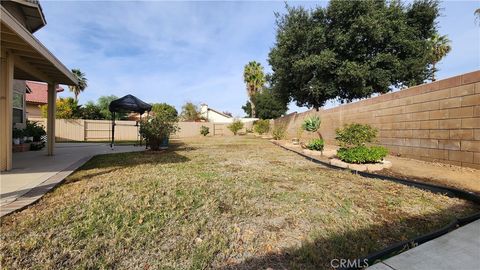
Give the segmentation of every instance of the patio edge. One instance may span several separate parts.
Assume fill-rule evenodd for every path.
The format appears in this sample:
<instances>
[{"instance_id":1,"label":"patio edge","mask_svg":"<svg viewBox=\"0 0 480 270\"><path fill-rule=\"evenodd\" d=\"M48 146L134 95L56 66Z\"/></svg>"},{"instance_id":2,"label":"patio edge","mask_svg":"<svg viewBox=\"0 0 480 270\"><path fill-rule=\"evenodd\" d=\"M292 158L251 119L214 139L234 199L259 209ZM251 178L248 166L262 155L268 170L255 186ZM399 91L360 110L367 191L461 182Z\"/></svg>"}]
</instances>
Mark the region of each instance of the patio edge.
<instances>
[{"instance_id":1,"label":"patio edge","mask_svg":"<svg viewBox=\"0 0 480 270\"><path fill-rule=\"evenodd\" d=\"M83 165L94 156L88 156L76 161L72 164L47 179L43 182L39 184L17 198L13 201L7 204L0 207L0 218L2 218L13 213L20 211L29 206L33 204L39 200L47 193L51 191L65 180L65 178L71 174Z\"/></svg>"}]
</instances>

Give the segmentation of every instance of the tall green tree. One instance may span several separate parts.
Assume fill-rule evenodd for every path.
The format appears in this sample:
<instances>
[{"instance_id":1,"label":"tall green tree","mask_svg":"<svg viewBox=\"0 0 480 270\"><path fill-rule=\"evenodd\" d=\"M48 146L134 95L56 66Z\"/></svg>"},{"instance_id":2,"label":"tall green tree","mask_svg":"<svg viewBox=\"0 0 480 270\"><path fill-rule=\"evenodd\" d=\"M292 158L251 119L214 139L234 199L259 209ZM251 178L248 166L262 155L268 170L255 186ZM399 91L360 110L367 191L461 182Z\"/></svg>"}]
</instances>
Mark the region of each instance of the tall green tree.
<instances>
[{"instance_id":1,"label":"tall green tree","mask_svg":"<svg viewBox=\"0 0 480 270\"><path fill-rule=\"evenodd\" d=\"M277 27L276 42L269 55L269 62L272 67L272 87L275 92L284 102L295 101L297 105L318 108L323 106L330 98L345 101L368 97L375 93L385 93L398 86L409 86L421 83L428 79L431 73L429 46L430 39L436 32L435 20L439 14L437 0L418 0L409 5L403 4L399 1L381 1L373 0L353 1L331 0L326 8L319 7L313 10L307 10L301 7L296 8L288 7L285 15L277 14Z\"/></svg>"},{"instance_id":2,"label":"tall green tree","mask_svg":"<svg viewBox=\"0 0 480 270\"><path fill-rule=\"evenodd\" d=\"M244 81L246 84L247 94L250 100L251 109L253 117L256 117L255 105L252 101L252 97L263 88L266 81L264 72L261 64L255 61L250 61L244 68Z\"/></svg>"},{"instance_id":3,"label":"tall green tree","mask_svg":"<svg viewBox=\"0 0 480 270\"><path fill-rule=\"evenodd\" d=\"M263 119L274 119L279 117L286 113L288 109L286 105L282 100L275 96L275 95L271 89L267 88L259 92L254 95L251 100L255 106L256 110L256 117ZM251 102L247 100L246 105L242 106L243 111L244 110L248 117L252 117Z\"/></svg>"},{"instance_id":4,"label":"tall green tree","mask_svg":"<svg viewBox=\"0 0 480 270\"><path fill-rule=\"evenodd\" d=\"M480 8L478 9L477 9L474 11L475 21L477 23L480 25Z\"/></svg>"},{"instance_id":5,"label":"tall green tree","mask_svg":"<svg viewBox=\"0 0 480 270\"><path fill-rule=\"evenodd\" d=\"M72 69L72 72L78 82L78 84L76 85L69 86L70 91L74 93L75 97L75 100L79 100L78 99L79 94L85 90L88 85L87 82L88 81L86 77L85 73L81 72L81 70L79 69Z\"/></svg>"},{"instance_id":6,"label":"tall green tree","mask_svg":"<svg viewBox=\"0 0 480 270\"><path fill-rule=\"evenodd\" d=\"M181 119L184 121L198 121L201 119L200 112L200 111L197 105L196 105L191 102L187 102L182 106Z\"/></svg>"},{"instance_id":7,"label":"tall green tree","mask_svg":"<svg viewBox=\"0 0 480 270\"><path fill-rule=\"evenodd\" d=\"M68 98L58 98L56 101L56 108L55 117L59 119L74 119L81 118L81 111L77 101L70 97L66 97ZM42 115L43 118L47 118L48 110L48 105L43 105L40 107Z\"/></svg>"},{"instance_id":8,"label":"tall green tree","mask_svg":"<svg viewBox=\"0 0 480 270\"><path fill-rule=\"evenodd\" d=\"M95 104L94 102L90 101L89 101L81 107L80 111L81 117L82 119L99 120L105 119L105 118L101 111L100 107Z\"/></svg>"},{"instance_id":9,"label":"tall green tree","mask_svg":"<svg viewBox=\"0 0 480 270\"><path fill-rule=\"evenodd\" d=\"M431 41L431 53L432 75L432 81L436 80L435 76L435 72L437 72L436 64L451 51L450 41L446 35L441 36L437 34L434 34L430 41Z\"/></svg>"},{"instance_id":10,"label":"tall green tree","mask_svg":"<svg viewBox=\"0 0 480 270\"><path fill-rule=\"evenodd\" d=\"M104 119L110 119L112 118L112 114L109 109L109 106L112 101L118 99L118 97L114 95L110 95L106 96L103 96L99 97L97 101L97 105L100 109L101 114L103 115ZM119 112L115 113L115 119L119 120L126 119L127 115L126 113L117 113Z\"/></svg>"},{"instance_id":11,"label":"tall green tree","mask_svg":"<svg viewBox=\"0 0 480 270\"><path fill-rule=\"evenodd\" d=\"M175 121L177 119L178 115L178 113L174 106L170 105L166 103L155 103L153 104L152 105L152 110L153 114L158 115L162 115L166 117L166 119L170 119L173 121Z\"/></svg>"}]
</instances>

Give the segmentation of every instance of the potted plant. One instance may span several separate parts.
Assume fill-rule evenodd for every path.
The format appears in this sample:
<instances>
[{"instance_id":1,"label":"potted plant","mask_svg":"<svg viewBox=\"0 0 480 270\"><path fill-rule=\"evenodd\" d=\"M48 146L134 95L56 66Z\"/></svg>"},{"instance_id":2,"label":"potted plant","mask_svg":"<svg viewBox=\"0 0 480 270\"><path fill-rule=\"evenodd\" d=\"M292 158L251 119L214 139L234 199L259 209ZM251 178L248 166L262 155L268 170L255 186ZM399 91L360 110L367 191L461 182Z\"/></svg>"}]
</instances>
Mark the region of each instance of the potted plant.
<instances>
[{"instance_id":1,"label":"potted plant","mask_svg":"<svg viewBox=\"0 0 480 270\"><path fill-rule=\"evenodd\" d=\"M27 125L26 128L31 135L32 139L31 145L30 146L30 150L39 150L45 147L45 143L42 139L42 136L46 135L46 132L42 126L35 122L33 122L27 121Z\"/></svg>"},{"instance_id":2,"label":"potted plant","mask_svg":"<svg viewBox=\"0 0 480 270\"><path fill-rule=\"evenodd\" d=\"M140 132L141 136L145 139L147 144L151 150L156 151L168 148L170 134L171 135L175 133L179 130L179 128L177 123L178 121L177 117L173 118L165 114L159 114L155 116L142 121L140 128Z\"/></svg>"},{"instance_id":3,"label":"potted plant","mask_svg":"<svg viewBox=\"0 0 480 270\"><path fill-rule=\"evenodd\" d=\"M21 139L23 136L23 130L17 128L13 128L12 134L13 140L13 144L15 145L19 145L21 143Z\"/></svg>"}]
</instances>

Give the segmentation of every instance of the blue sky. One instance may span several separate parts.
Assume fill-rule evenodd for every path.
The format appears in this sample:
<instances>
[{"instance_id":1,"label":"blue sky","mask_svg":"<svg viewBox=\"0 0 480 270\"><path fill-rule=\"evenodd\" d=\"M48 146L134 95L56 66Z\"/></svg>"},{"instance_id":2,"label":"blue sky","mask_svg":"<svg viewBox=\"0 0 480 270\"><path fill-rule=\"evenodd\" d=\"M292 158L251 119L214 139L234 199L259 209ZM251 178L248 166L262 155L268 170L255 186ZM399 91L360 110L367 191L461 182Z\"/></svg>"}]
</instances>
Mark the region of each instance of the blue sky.
<instances>
[{"instance_id":1,"label":"blue sky","mask_svg":"<svg viewBox=\"0 0 480 270\"><path fill-rule=\"evenodd\" d=\"M218 110L231 112L236 116L244 116L241 106L245 104L247 97L243 80L243 67L248 61L255 60L260 62L270 71L267 60L269 51L275 41L275 12L284 12L284 1L272 2L255 1L243 2L128 2L41 1L48 25L34 34L69 68L80 68L87 76L90 85L80 96L80 104L91 100L96 101L99 96L113 94L119 97L131 93L148 102L166 102L179 108L188 100L198 104L205 103ZM440 33L448 35L452 42L453 51L440 63L438 78L444 78L480 69L480 27L474 24L473 10L480 7L479 1L443 1L442 5L442 16L438 19ZM289 4L310 7L318 5L326 6L327 2L294 2ZM306 109L291 105L289 111L301 111ZM73 96L66 91L60 96Z\"/></svg>"}]
</instances>

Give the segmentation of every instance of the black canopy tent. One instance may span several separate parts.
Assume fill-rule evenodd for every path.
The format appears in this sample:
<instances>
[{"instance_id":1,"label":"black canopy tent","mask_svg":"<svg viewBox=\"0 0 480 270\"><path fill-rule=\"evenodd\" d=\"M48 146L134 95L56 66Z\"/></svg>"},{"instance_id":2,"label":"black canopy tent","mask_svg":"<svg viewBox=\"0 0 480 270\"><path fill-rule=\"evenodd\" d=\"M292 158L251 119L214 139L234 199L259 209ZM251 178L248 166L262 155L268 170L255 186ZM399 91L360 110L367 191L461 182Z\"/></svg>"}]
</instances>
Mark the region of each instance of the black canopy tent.
<instances>
[{"instance_id":1,"label":"black canopy tent","mask_svg":"<svg viewBox=\"0 0 480 270\"><path fill-rule=\"evenodd\" d=\"M146 112L150 112L152 108L151 104L146 103L134 96L129 94L121 98L112 101L109 105L109 110L112 114L112 130L111 147L114 148L115 122L115 112L135 112L140 114L140 120L142 114Z\"/></svg>"}]
</instances>

